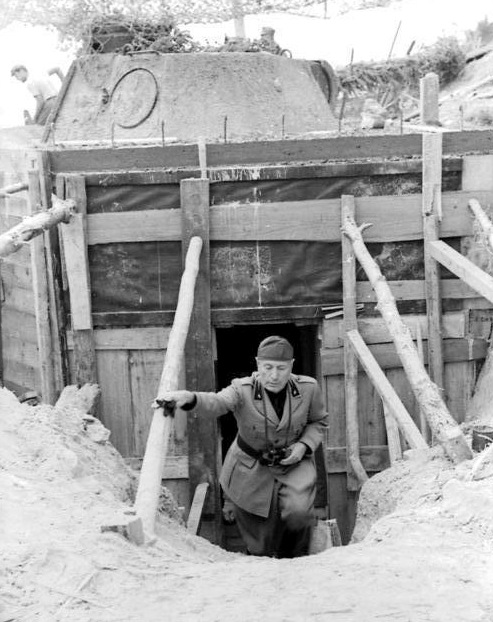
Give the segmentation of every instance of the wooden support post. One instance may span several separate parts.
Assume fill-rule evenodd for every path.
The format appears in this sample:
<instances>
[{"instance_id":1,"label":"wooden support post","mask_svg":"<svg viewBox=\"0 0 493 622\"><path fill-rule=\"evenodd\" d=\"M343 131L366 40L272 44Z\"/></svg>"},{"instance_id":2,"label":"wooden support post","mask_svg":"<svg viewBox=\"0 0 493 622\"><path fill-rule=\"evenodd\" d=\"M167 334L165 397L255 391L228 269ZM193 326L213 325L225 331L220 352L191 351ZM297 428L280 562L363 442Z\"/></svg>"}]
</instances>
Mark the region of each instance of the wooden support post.
<instances>
[{"instance_id":1,"label":"wooden support post","mask_svg":"<svg viewBox=\"0 0 493 622\"><path fill-rule=\"evenodd\" d=\"M65 332L65 319L62 302L62 297L57 278L56 270L58 266L57 252L58 246L58 228L53 228L44 236L45 254L47 269L50 319L52 330L52 343L55 380L57 393L60 393L68 382L68 362L66 350L64 346ZM50 210L53 206L52 181L50 169L50 162L47 152L40 151L37 160L40 178L41 196L41 202L44 210ZM65 195L60 195L58 199L65 199Z\"/></svg>"},{"instance_id":2,"label":"wooden support post","mask_svg":"<svg viewBox=\"0 0 493 622\"><path fill-rule=\"evenodd\" d=\"M351 242L346 236L342 235L342 261L343 295L344 327L345 332L344 347L344 368L346 429L347 461L347 490L356 492L368 478L360 459L359 452L358 386L358 362L355 354L349 343L347 335L349 330L357 329L356 308L356 260ZM341 199L341 225L347 217L354 218L355 210L354 197L345 195Z\"/></svg>"},{"instance_id":3,"label":"wooden support post","mask_svg":"<svg viewBox=\"0 0 493 622\"><path fill-rule=\"evenodd\" d=\"M452 272L473 289L493 304L493 277L488 274L481 269L464 256L442 241L431 242L429 246L431 256Z\"/></svg>"},{"instance_id":4,"label":"wooden support post","mask_svg":"<svg viewBox=\"0 0 493 622\"><path fill-rule=\"evenodd\" d=\"M469 208L480 227L483 234L484 234L487 244L492 251L493 249L493 224L487 214L485 213L480 204L476 199L471 199L468 203Z\"/></svg>"},{"instance_id":5,"label":"wooden support post","mask_svg":"<svg viewBox=\"0 0 493 622\"><path fill-rule=\"evenodd\" d=\"M207 147L206 142L204 137L199 137L198 142L198 147L199 165L201 173L201 179L208 179L207 168Z\"/></svg>"},{"instance_id":6,"label":"wooden support post","mask_svg":"<svg viewBox=\"0 0 493 622\"><path fill-rule=\"evenodd\" d=\"M63 243L66 271L69 289L73 343L74 364L73 383L82 385L86 383L97 383L96 357L93 336L91 294L87 243L85 226L86 210L86 201L85 180L83 176L73 176L66 177L66 186L65 191L66 197L75 200L77 212L71 223L61 226L61 234Z\"/></svg>"},{"instance_id":7,"label":"wooden support post","mask_svg":"<svg viewBox=\"0 0 493 622\"><path fill-rule=\"evenodd\" d=\"M439 389L429 378L423 365L420 360L409 329L402 320L397 310L395 300L385 278L363 242L361 231L369 225L362 225L360 229L356 226L354 219L346 218L343 228L344 233L351 239L356 257L368 276L378 300L378 308L387 325L390 334L396 347L397 352L419 405L423 408L431 429L437 439L442 445L447 456L455 463L471 458L472 454L465 438L456 422L452 418L441 396Z\"/></svg>"},{"instance_id":8,"label":"wooden support post","mask_svg":"<svg viewBox=\"0 0 493 622\"><path fill-rule=\"evenodd\" d=\"M420 120L422 124L429 125L439 125L439 78L437 74L430 72L420 79Z\"/></svg>"},{"instance_id":9,"label":"wooden support post","mask_svg":"<svg viewBox=\"0 0 493 622\"><path fill-rule=\"evenodd\" d=\"M329 526L330 531L331 541L332 547L342 546L342 541L340 531L337 523L337 519L328 519L327 522Z\"/></svg>"},{"instance_id":10,"label":"wooden support post","mask_svg":"<svg viewBox=\"0 0 493 622\"><path fill-rule=\"evenodd\" d=\"M195 535L199 532L203 508L204 506L209 486L208 482L203 482L196 487L187 522L187 531Z\"/></svg>"},{"instance_id":11,"label":"wooden support post","mask_svg":"<svg viewBox=\"0 0 493 622\"><path fill-rule=\"evenodd\" d=\"M400 435L398 425L396 419L392 415L386 403L383 401L383 409L387 436L387 440L390 462L393 466L397 461L402 459L402 449Z\"/></svg>"},{"instance_id":12,"label":"wooden support post","mask_svg":"<svg viewBox=\"0 0 493 622\"><path fill-rule=\"evenodd\" d=\"M192 236L200 236L204 241L195 293L195 300L185 352L185 378L187 389L199 391L212 391L216 390L215 381L210 298L210 265L209 220L210 201L209 196L209 181L205 179L189 179L181 181L182 244L184 253ZM189 415L188 422L189 469L190 498L192 498L196 488L201 482L208 482L211 486L204 514L213 513L215 518L215 531L214 538L216 543L221 542L221 527L220 494L218 483L218 437L216 420Z\"/></svg>"},{"instance_id":13,"label":"wooden support post","mask_svg":"<svg viewBox=\"0 0 493 622\"><path fill-rule=\"evenodd\" d=\"M412 449L422 449L428 447L416 425L407 411L390 383L357 330L353 330L348 332L348 340L377 391L382 399L384 404L399 426L406 440Z\"/></svg>"},{"instance_id":14,"label":"wooden support post","mask_svg":"<svg viewBox=\"0 0 493 622\"><path fill-rule=\"evenodd\" d=\"M419 358L423 366L425 362L424 355L423 342L421 330L421 325L419 321L416 324L416 344ZM426 417L422 409L419 407L420 423L420 429L423 436L426 442L430 444L430 432Z\"/></svg>"},{"instance_id":15,"label":"wooden support post","mask_svg":"<svg viewBox=\"0 0 493 622\"><path fill-rule=\"evenodd\" d=\"M486 426L493 427L493 350L491 340L487 355L476 382L473 395L467 407L465 420L473 425L473 429L480 430ZM474 189L493 188L493 156L469 156L464 159L464 166L462 176L462 185L465 190ZM493 248L493 225L489 217L476 199L471 199L468 205L484 236L487 251L491 252Z\"/></svg>"},{"instance_id":16,"label":"wooden support post","mask_svg":"<svg viewBox=\"0 0 493 622\"><path fill-rule=\"evenodd\" d=\"M51 320L49 311L50 305L49 301L48 280L44 240L42 236L38 236L31 242L31 264L35 311L38 352L41 381L41 392L42 402L54 405L57 398L57 389L55 379L55 365L53 360L52 333ZM35 168L28 171L30 211L33 215L41 209L41 199L39 173Z\"/></svg>"},{"instance_id":17,"label":"wooden support post","mask_svg":"<svg viewBox=\"0 0 493 622\"><path fill-rule=\"evenodd\" d=\"M173 428L173 418L169 416L164 416L164 410L161 406L154 411L141 470L138 490L136 495L135 508L137 515L142 521L145 533L151 536L154 532L155 521L160 495L163 469L166 458L170 435ZM157 394L179 389L180 369L194 303L194 291L199 270L199 260L202 249L202 240L198 237L193 237L190 242L185 262L185 269L182 277L174 322L169 337L163 369Z\"/></svg>"},{"instance_id":18,"label":"wooden support post","mask_svg":"<svg viewBox=\"0 0 493 622\"><path fill-rule=\"evenodd\" d=\"M442 332L441 321L442 313L440 287L440 267L430 254L429 244L439 238L439 221L441 217L441 180L442 158L442 134L426 134L422 136L423 146L423 195L422 204L424 247L425 279L426 302L428 326L428 362L429 376L442 391L444 386L443 372Z\"/></svg>"}]
</instances>

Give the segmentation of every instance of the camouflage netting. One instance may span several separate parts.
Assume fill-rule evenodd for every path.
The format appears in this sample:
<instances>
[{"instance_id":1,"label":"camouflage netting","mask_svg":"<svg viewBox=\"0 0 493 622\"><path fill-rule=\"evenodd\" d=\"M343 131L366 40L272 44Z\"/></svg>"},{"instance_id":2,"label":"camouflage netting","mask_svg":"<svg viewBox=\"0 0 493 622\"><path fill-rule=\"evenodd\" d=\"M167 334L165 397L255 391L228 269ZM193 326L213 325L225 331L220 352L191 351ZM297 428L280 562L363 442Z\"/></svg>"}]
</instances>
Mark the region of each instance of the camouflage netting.
<instances>
[{"instance_id":1,"label":"camouflage netting","mask_svg":"<svg viewBox=\"0 0 493 622\"><path fill-rule=\"evenodd\" d=\"M418 96L420 79L430 71L438 75L442 87L455 79L466 65L466 54L455 37L441 38L436 44L422 50L417 54L396 59L390 59L384 62L364 62L350 65L338 71L341 89L352 97L371 94L377 98L383 105L388 106L403 96Z\"/></svg>"}]
</instances>

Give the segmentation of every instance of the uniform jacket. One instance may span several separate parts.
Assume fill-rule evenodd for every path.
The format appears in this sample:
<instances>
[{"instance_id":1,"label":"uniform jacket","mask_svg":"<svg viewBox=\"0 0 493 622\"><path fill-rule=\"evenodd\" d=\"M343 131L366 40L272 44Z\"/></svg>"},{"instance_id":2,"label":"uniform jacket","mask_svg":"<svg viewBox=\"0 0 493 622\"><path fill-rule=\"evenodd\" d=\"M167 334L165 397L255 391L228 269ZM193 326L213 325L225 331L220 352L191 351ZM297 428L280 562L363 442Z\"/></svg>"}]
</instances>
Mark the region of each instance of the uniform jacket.
<instances>
[{"instance_id":1,"label":"uniform jacket","mask_svg":"<svg viewBox=\"0 0 493 622\"><path fill-rule=\"evenodd\" d=\"M237 505L247 511L262 517L268 517L275 482L288 483L304 494L315 488L316 472L313 453L321 441L324 430L328 425L328 416L324 408L321 390L316 380L308 376L291 375L288 385L283 415L280 421L255 372L252 376L233 380L231 385L217 393L198 392L196 408L202 415L217 417L231 411L237 420L239 436L256 451L266 450L269 444L280 448L301 441L309 447L304 459L298 464L286 467L280 466L271 467L260 464L258 460L242 451L235 440L229 449L222 468L220 483L226 495Z\"/></svg>"}]
</instances>

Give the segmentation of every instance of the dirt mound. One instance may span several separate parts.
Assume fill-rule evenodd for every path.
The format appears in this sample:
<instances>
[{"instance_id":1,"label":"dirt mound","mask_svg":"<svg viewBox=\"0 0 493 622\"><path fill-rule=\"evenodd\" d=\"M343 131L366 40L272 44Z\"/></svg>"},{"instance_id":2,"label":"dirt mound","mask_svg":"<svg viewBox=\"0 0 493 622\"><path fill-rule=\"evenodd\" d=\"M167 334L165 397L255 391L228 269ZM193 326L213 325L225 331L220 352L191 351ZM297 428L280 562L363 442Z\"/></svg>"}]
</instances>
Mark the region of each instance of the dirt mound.
<instances>
[{"instance_id":1,"label":"dirt mound","mask_svg":"<svg viewBox=\"0 0 493 622\"><path fill-rule=\"evenodd\" d=\"M77 408L21 405L13 394L2 388L0 398L0 620L53 622L240 622L257 618L270 622L297 622L303 620L328 620L336 622L378 622L382 620L424 622L492 622L493 600L490 587L493 574L492 538L493 510L493 470L483 454L455 468L436 449L421 453L370 479L362 490L357 529L361 543L327 550L321 554L293 560L262 559L227 553L201 539L190 535L177 522L163 516L158 527L159 538L145 547L136 547L115 533L101 533L100 526L127 507L134 490L134 475L107 441L105 428Z\"/></svg>"},{"instance_id":2,"label":"dirt mound","mask_svg":"<svg viewBox=\"0 0 493 622\"><path fill-rule=\"evenodd\" d=\"M454 466L444 456L441 448L437 446L428 450L408 452L408 460L400 461L394 466L372 477L362 489L358 505L358 514L352 541L357 542L381 538L388 522L395 522L395 518L419 514L451 518L459 525L488 539L493 541L493 446L477 455L474 459Z\"/></svg>"},{"instance_id":3,"label":"dirt mound","mask_svg":"<svg viewBox=\"0 0 493 622\"><path fill-rule=\"evenodd\" d=\"M484 129L493 127L493 49L482 57L467 64L465 68L457 79L441 91L440 98L440 119L444 127L470 129Z\"/></svg>"},{"instance_id":4,"label":"dirt mound","mask_svg":"<svg viewBox=\"0 0 493 622\"><path fill-rule=\"evenodd\" d=\"M83 606L93 599L77 592L87 587L103 569L127 568L133 564L151 569L157 557L161 568L180 559L203 560L215 555L215 547L206 542L191 538L178 523L163 515L160 519L159 532L166 536L166 543L159 541L149 550L137 550L117 534L100 532L101 525L111 524L114 516L128 509L135 492L135 475L126 465L123 459L107 440L107 431L98 421L73 407L31 406L19 403L14 394L5 389L0 389L0 496L2 500L0 514L0 621L3 608L20 620L35 614L35 618L42 621L71 620L67 605ZM120 589L120 585L109 588L107 582L102 580L107 595ZM171 508L172 499L168 492L165 500ZM89 620L83 615L74 619ZM69 598L73 594L82 598Z\"/></svg>"}]
</instances>

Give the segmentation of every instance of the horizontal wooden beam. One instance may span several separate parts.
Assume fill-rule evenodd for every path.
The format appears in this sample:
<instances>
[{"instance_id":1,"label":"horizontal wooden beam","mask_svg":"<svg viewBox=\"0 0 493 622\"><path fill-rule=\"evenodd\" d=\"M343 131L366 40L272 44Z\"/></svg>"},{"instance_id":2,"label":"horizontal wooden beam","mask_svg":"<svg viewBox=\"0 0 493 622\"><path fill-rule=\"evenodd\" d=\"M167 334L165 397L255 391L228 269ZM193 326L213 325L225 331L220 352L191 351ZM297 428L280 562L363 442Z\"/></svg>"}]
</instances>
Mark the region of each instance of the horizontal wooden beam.
<instances>
[{"instance_id":1,"label":"horizontal wooden beam","mask_svg":"<svg viewBox=\"0 0 493 622\"><path fill-rule=\"evenodd\" d=\"M319 139L264 141L207 145L207 157L208 167L271 163L379 159L420 157L422 153L422 137L420 133L394 136L387 135L338 137ZM51 170L54 174L71 172L132 170L154 168L158 162L163 168L199 167L197 145L142 146L64 149L56 150L47 145L46 149L49 153ZM493 153L493 132L489 130L461 132L447 132L443 134L443 155L456 155L466 153Z\"/></svg>"},{"instance_id":2,"label":"horizontal wooden beam","mask_svg":"<svg viewBox=\"0 0 493 622\"><path fill-rule=\"evenodd\" d=\"M403 280L401 281L388 281L388 284L392 291L393 295L397 301L414 300L425 300L425 284L424 280ZM442 279L440 286L442 299L454 299L477 298L477 293L471 288L459 279ZM357 302L362 303L369 303L378 302L372 286L368 281L359 281L357 284Z\"/></svg>"},{"instance_id":3,"label":"horizontal wooden beam","mask_svg":"<svg viewBox=\"0 0 493 622\"><path fill-rule=\"evenodd\" d=\"M439 240L430 243L429 247L432 257L465 282L488 301L493 303L493 277L485 272L460 253L456 251L443 241Z\"/></svg>"},{"instance_id":4,"label":"horizontal wooden beam","mask_svg":"<svg viewBox=\"0 0 493 622\"><path fill-rule=\"evenodd\" d=\"M212 309L212 322L214 326L230 326L234 324L245 324L262 322L279 323L302 321L306 323L311 321L315 322L325 315L321 305L301 305L299 306L289 306L233 308ZM93 314L93 325L101 328L113 326L165 326L173 324L174 311L151 311L145 312L131 311L129 312L106 312Z\"/></svg>"},{"instance_id":5,"label":"horizontal wooden beam","mask_svg":"<svg viewBox=\"0 0 493 622\"><path fill-rule=\"evenodd\" d=\"M242 241L297 240L335 242L340 241L340 228L338 218L340 203L339 199L247 204L226 204L210 207L210 241ZM165 209L89 214L87 221L89 245L117 242L174 241L181 240L181 218L179 209ZM364 197L356 198L357 222L372 223L372 227L365 231L365 242L392 242L424 239L421 211L422 195ZM441 229L441 237L457 237L472 234L472 222L468 210L468 202L474 197L484 205L493 205L493 191L479 192L451 192L442 194L443 218ZM388 227L391 219L393 227Z\"/></svg>"},{"instance_id":6,"label":"horizontal wooden beam","mask_svg":"<svg viewBox=\"0 0 493 622\"><path fill-rule=\"evenodd\" d=\"M148 210L104 213L89 214L87 218L87 227L88 245L128 242L169 241L181 241L181 209L164 209L162 210Z\"/></svg>"},{"instance_id":7,"label":"horizontal wooden beam","mask_svg":"<svg viewBox=\"0 0 493 622\"><path fill-rule=\"evenodd\" d=\"M392 160L372 162L368 161L358 162L328 162L317 164L295 164L252 166L216 167L208 168L208 176L211 183L226 183L231 182L280 180L372 176L414 174L420 174L422 170L422 158L417 158L402 160ZM198 178L202 175L199 168L190 169L166 170L157 168L143 171L127 171L96 173L89 173L86 177L86 185L91 186L151 185L178 184L181 180L191 178ZM442 168L444 172L462 172L462 157L449 157L443 159Z\"/></svg>"},{"instance_id":8,"label":"horizontal wooden beam","mask_svg":"<svg viewBox=\"0 0 493 622\"><path fill-rule=\"evenodd\" d=\"M159 327L150 326L148 327L122 328L98 329L93 331L94 346L96 350L162 350L166 349L171 328L167 326ZM73 339L72 330L67 333L67 346L69 350L73 348Z\"/></svg>"},{"instance_id":9,"label":"horizontal wooden beam","mask_svg":"<svg viewBox=\"0 0 493 622\"><path fill-rule=\"evenodd\" d=\"M93 324L94 328L122 327L165 326L171 326L175 315L174 311L149 311L145 312L139 311L131 311L127 312L99 312L93 313Z\"/></svg>"},{"instance_id":10,"label":"horizontal wooden beam","mask_svg":"<svg viewBox=\"0 0 493 622\"><path fill-rule=\"evenodd\" d=\"M226 326L264 322L275 323L298 322L316 322L324 317L327 312L323 310L324 304L312 305L229 308L212 308L212 322L214 326ZM133 327L146 326L165 326L173 324L174 311L168 311L147 311L101 312L93 313L93 325L100 328L129 326ZM424 285L422 281L389 281L392 291L395 287L399 290L398 300L424 300ZM448 298L453 299L476 298L477 294L457 280L442 280L443 287L442 294L444 299ZM367 290L368 283L358 283L358 293L357 302L374 302L373 297L369 297ZM330 305L342 305L342 301L331 301ZM480 308L488 307L489 303L485 301Z\"/></svg>"},{"instance_id":11,"label":"horizontal wooden beam","mask_svg":"<svg viewBox=\"0 0 493 622\"><path fill-rule=\"evenodd\" d=\"M388 448L387 446L360 446L360 459L366 472L378 472L390 467L390 462ZM328 474L343 473L347 472L346 451L346 447L328 447L325 452L326 460L326 470Z\"/></svg>"},{"instance_id":12,"label":"horizontal wooden beam","mask_svg":"<svg viewBox=\"0 0 493 622\"><path fill-rule=\"evenodd\" d=\"M386 343L392 340L385 321L380 317L358 319L358 329L366 344ZM461 311L443 314L442 338L462 338L467 335L468 325L468 311ZM323 348L337 348L343 346L345 333L343 320L325 320L323 327ZM417 328L419 324L422 339L427 339L427 315L403 315L402 319L411 332L413 339L417 339Z\"/></svg>"},{"instance_id":13,"label":"horizontal wooden beam","mask_svg":"<svg viewBox=\"0 0 493 622\"><path fill-rule=\"evenodd\" d=\"M486 355L488 344L486 340L482 339L444 339L443 344L444 363L483 359ZM393 343L386 343L382 344L373 344L368 347L375 358L379 366L383 369L401 368L402 364L398 356ZM343 348L333 349L323 349L321 355L321 372L323 376L327 376L340 375L344 374L343 355ZM426 360L428 348L428 343L424 340L423 345L424 358Z\"/></svg>"}]
</instances>

